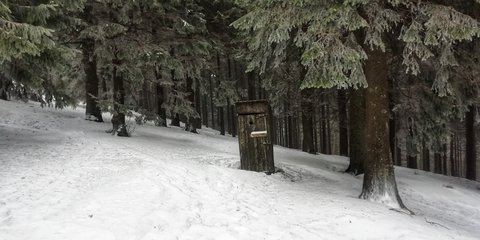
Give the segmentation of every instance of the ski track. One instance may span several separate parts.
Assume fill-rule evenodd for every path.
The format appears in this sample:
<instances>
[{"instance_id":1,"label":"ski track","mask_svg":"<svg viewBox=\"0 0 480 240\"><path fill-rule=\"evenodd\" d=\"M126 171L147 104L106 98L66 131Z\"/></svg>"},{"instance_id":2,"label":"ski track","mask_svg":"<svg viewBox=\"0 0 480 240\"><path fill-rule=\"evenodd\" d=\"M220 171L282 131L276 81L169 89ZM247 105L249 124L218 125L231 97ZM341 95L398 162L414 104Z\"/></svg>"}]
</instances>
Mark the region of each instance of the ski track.
<instances>
[{"instance_id":1,"label":"ski track","mask_svg":"<svg viewBox=\"0 0 480 240\"><path fill-rule=\"evenodd\" d=\"M276 166L282 168L286 173L269 176L264 174L239 170L238 146L234 138L221 136L209 129L203 129L199 135L194 135L177 128L159 128L152 126L139 126L131 139L115 137L103 132L111 125L84 121L81 109L54 110L41 108L35 103L0 102L0 225L0 240L41 239L49 240L60 239L139 240L170 239L480 239L480 184L464 180L401 168L396 169L399 188L404 201L417 215L411 216L393 211L384 206L358 199L362 178L341 173L348 163L345 158L321 155L312 155L279 147L275 148Z\"/></svg>"}]
</instances>

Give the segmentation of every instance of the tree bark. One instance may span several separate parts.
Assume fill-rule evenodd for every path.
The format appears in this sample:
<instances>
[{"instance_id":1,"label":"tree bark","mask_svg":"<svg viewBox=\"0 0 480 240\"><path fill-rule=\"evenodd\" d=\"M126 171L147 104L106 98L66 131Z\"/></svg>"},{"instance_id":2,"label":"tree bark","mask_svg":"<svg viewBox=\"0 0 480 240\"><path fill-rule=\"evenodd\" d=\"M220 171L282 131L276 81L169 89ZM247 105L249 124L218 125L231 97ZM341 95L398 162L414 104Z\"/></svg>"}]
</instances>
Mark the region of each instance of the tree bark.
<instances>
[{"instance_id":1,"label":"tree bark","mask_svg":"<svg viewBox=\"0 0 480 240\"><path fill-rule=\"evenodd\" d=\"M157 80L156 85L156 92L157 106L156 112L159 118L159 121L157 122L157 126L167 127L167 118L166 109L164 106L166 95L165 89L161 82L162 78L162 75L157 70L155 71Z\"/></svg>"},{"instance_id":2,"label":"tree bark","mask_svg":"<svg viewBox=\"0 0 480 240\"><path fill-rule=\"evenodd\" d=\"M7 80L2 77L1 76L0 83L0 99L3 100L7 101L8 99L8 87Z\"/></svg>"},{"instance_id":3,"label":"tree bark","mask_svg":"<svg viewBox=\"0 0 480 240\"><path fill-rule=\"evenodd\" d=\"M430 153L429 149L426 145L424 141L422 143L422 147L423 155L422 153L423 170L426 171L430 171Z\"/></svg>"},{"instance_id":4,"label":"tree bark","mask_svg":"<svg viewBox=\"0 0 480 240\"><path fill-rule=\"evenodd\" d=\"M197 80L195 84L194 98L195 100L195 108L197 112L198 116L195 120L195 126L197 129L201 129L202 127L202 111L201 98L200 83L198 79Z\"/></svg>"},{"instance_id":5,"label":"tree bark","mask_svg":"<svg viewBox=\"0 0 480 240\"><path fill-rule=\"evenodd\" d=\"M172 117L171 126L181 127L180 126L180 117L178 113L172 113Z\"/></svg>"},{"instance_id":6,"label":"tree bark","mask_svg":"<svg viewBox=\"0 0 480 240\"><path fill-rule=\"evenodd\" d=\"M350 92L350 104L349 102L350 114L349 124L350 130L350 138L349 136L350 144L350 162L349 166L345 172L356 175L364 173L364 165L366 152L365 139L365 89L357 89L359 90L352 89Z\"/></svg>"},{"instance_id":7,"label":"tree bark","mask_svg":"<svg viewBox=\"0 0 480 240\"><path fill-rule=\"evenodd\" d=\"M442 157L440 152L435 152L434 155L434 172L438 174L441 174L442 172Z\"/></svg>"},{"instance_id":8,"label":"tree bark","mask_svg":"<svg viewBox=\"0 0 480 240\"><path fill-rule=\"evenodd\" d=\"M416 149L416 145L414 141L414 135L412 126L409 126L408 135L406 140L407 142L407 166L408 168L417 169L417 160Z\"/></svg>"},{"instance_id":9,"label":"tree bark","mask_svg":"<svg viewBox=\"0 0 480 240\"><path fill-rule=\"evenodd\" d=\"M328 105L326 106L327 120L327 154L332 154L331 134L331 130L330 115L330 106Z\"/></svg>"},{"instance_id":10,"label":"tree bark","mask_svg":"<svg viewBox=\"0 0 480 240\"><path fill-rule=\"evenodd\" d=\"M202 105L202 116L203 114L202 121L203 123L208 129L209 125L209 115L207 101L208 103L208 98L207 94L203 94Z\"/></svg>"},{"instance_id":11,"label":"tree bark","mask_svg":"<svg viewBox=\"0 0 480 240\"><path fill-rule=\"evenodd\" d=\"M466 153L465 157L466 167L466 178L472 180L476 180L476 163L477 159L476 152L476 137L475 130L476 132L475 123L476 107L472 104L468 109L466 116L465 122L466 134Z\"/></svg>"},{"instance_id":12,"label":"tree bark","mask_svg":"<svg viewBox=\"0 0 480 240\"><path fill-rule=\"evenodd\" d=\"M313 104L310 99L311 99L311 90L305 89L301 92L302 98L302 131L303 135L302 144L302 151L314 154L315 152L314 146L313 131Z\"/></svg>"},{"instance_id":13,"label":"tree bark","mask_svg":"<svg viewBox=\"0 0 480 240\"><path fill-rule=\"evenodd\" d=\"M237 122L235 111L234 105L232 103L231 110L231 114L232 130L232 137L236 137L237 135L237 130L238 132L237 128L238 128L236 121Z\"/></svg>"},{"instance_id":14,"label":"tree bark","mask_svg":"<svg viewBox=\"0 0 480 240\"><path fill-rule=\"evenodd\" d=\"M339 108L338 116L339 122L338 120L339 126L339 152L341 156L348 156L349 152L348 136L347 115L347 103L346 94L345 90L338 90L338 110Z\"/></svg>"},{"instance_id":15,"label":"tree bark","mask_svg":"<svg viewBox=\"0 0 480 240\"><path fill-rule=\"evenodd\" d=\"M114 67L113 72L113 86L114 94L113 98L114 102L114 113L111 120L113 127L113 133L119 136L124 137L128 137L128 133L126 128L125 115L123 108L125 103L125 93L124 82L122 74L118 72L118 67L121 63L117 60L114 60L113 63Z\"/></svg>"},{"instance_id":16,"label":"tree bark","mask_svg":"<svg viewBox=\"0 0 480 240\"><path fill-rule=\"evenodd\" d=\"M393 207L406 208L403 203L399 195L396 183L392 158L390 153L389 122L390 113L389 104L388 54L377 48L373 50L368 45L364 48L368 58L365 62L365 75L368 83L368 87L366 91L366 119L365 123L366 137L366 159L364 167L365 171L362 191L360 198L382 203Z\"/></svg>"},{"instance_id":17,"label":"tree bark","mask_svg":"<svg viewBox=\"0 0 480 240\"><path fill-rule=\"evenodd\" d=\"M215 107L213 99L214 97L213 93L213 89L212 76L209 76L209 87L210 103L211 117L212 125L212 129L215 129L216 124L215 123Z\"/></svg>"},{"instance_id":18,"label":"tree bark","mask_svg":"<svg viewBox=\"0 0 480 240\"><path fill-rule=\"evenodd\" d=\"M84 40L82 45L83 57L83 64L85 75L86 114L86 120L92 120L98 122L103 122L103 119L101 111L97 103L97 101L99 94L99 79L97 73L97 66L96 59L94 55L95 45L94 40Z\"/></svg>"},{"instance_id":19,"label":"tree bark","mask_svg":"<svg viewBox=\"0 0 480 240\"><path fill-rule=\"evenodd\" d=\"M225 135L225 124L224 111L224 107L218 107L218 121L220 132L221 135Z\"/></svg>"},{"instance_id":20,"label":"tree bark","mask_svg":"<svg viewBox=\"0 0 480 240\"><path fill-rule=\"evenodd\" d=\"M227 98L226 115L227 115L226 119L227 121L226 125L227 123L227 133L231 135L232 135L232 130L233 128L231 124L232 123L231 114L231 107L230 100L231 99Z\"/></svg>"},{"instance_id":21,"label":"tree bark","mask_svg":"<svg viewBox=\"0 0 480 240\"><path fill-rule=\"evenodd\" d=\"M248 95L248 99L251 100L255 100L257 99L256 95L255 80L255 73L253 72L248 72L247 75L247 82L248 86L247 87Z\"/></svg>"},{"instance_id":22,"label":"tree bark","mask_svg":"<svg viewBox=\"0 0 480 240\"><path fill-rule=\"evenodd\" d=\"M186 83L187 81L186 88L186 89L188 97L188 101L190 102L190 106L192 109L196 109L195 106L195 94L193 88L193 80L192 78L187 76ZM197 132L196 123L196 117L192 115L189 115L185 125L185 130L190 132L193 133L199 133Z\"/></svg>"},{"instance_id":23,"label":"tree bark","mask_svg":"<svg viewBox=\"0 0 480 240\"><path fill-rule=\"evenodd\" d=\"M327 116L326 115L326 111L325 100L323 96L322 97L321 116L321 143L322 147L321 148L321 153L326 154L328 153L327 138L327 125L326 120Z\"/></svg>"}]
</instances>

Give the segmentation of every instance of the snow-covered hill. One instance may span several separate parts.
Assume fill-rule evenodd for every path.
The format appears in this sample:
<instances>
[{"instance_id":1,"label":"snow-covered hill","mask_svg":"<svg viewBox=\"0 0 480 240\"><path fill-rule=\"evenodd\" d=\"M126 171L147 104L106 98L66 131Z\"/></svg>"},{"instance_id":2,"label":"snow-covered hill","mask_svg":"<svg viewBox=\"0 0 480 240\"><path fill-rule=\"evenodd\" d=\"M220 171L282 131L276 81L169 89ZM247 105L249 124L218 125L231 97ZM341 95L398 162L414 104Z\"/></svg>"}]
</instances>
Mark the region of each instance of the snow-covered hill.
<instances>
[{"instance_id":1,"label":"snow-covered hill","mask_svg":"<svg viewBox=\"0 0 480 240\"><path fill-rule=\"evenodd\" d=\"M237 139L220 135L210 130L202 130L199 135L190 134L178 128L160 128L152 126L138 126L132 138L120 138L104 133L111 125L83 121L83 109L52 110L40 108L38 104L0 101L0 240L30 240L97 240L222 239L436 239L480 239L480 183L402 168L396 168L398 185L405 204L417 214L412 216L391 210L386 206L358 199L361 188L362 178L341 173L346 167L348 160L341 157L308 154L278 147L274 150L276 166L285 170L285 174L272 175L238 170L239 161Z\"/></svg>"}]
</instances>

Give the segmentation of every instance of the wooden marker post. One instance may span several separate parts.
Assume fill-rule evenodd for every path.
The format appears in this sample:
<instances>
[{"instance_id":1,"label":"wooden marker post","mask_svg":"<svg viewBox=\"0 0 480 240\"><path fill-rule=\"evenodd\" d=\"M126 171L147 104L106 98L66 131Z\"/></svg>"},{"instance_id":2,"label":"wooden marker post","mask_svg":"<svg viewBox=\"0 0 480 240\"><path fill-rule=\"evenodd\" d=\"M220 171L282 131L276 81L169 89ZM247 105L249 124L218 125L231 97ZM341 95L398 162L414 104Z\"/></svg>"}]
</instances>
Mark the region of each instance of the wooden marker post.
<instances>
[{"instance_id":1,"label":"wooden marker post","mask_svg":"<svg viewBox=\"0 0 480 240\"><path fill-rule=\"evenodd\" d=\"M271 108L266 100L258 100L254 101L237 102L235 105L236 107L238 126L238 135L240 151L241 169L251 171L264 172L268 174L275 172L273 152L271 116Z\"/></svg>"}]
</instances>

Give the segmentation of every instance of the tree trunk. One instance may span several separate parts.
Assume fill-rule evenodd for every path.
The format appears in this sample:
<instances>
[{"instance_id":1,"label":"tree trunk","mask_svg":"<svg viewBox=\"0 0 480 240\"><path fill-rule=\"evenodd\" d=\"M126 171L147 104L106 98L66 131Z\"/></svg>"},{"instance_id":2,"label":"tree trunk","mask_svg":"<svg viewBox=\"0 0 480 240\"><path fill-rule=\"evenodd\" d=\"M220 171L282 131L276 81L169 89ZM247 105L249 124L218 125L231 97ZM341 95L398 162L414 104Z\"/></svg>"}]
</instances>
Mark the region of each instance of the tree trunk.
<instances>
[{"instance_id":1,"label":"tree trunk","mask_svg":"<svg viewBox=\"0 0 480 240\"><path fill-rule=\"evenodd\" d=\"M326 117L327 119L326 112L326 108L324 98L322 95L321 117L321 145L322 145L321 149L321 153L326 154L328 153L327 140L327 128Z\"/></svg>"},{"instance_id":2,"label":"tree trunk","mask_svg":"<svg viewBox=\"0 0 480 240\"><path fill-rule=\"evenodd\" d=\"M292 116L288 116L287 118L288 122L288 147L290 148L294 148L294 129L293 118Z\"/></svg>"},{"instance_id":3,"label":"tree trunk","mask_svg":"<svg viewBox=\"0 0 480 240\"><path fill-rule=\"evenodd\" d=\"M172 113L172 117L171 126L181 127L180 126L180 117L178 113Z\"/></svg>"},{"instance_id":4,"label":"tree trunk","mask_svg":"<svg viewBox=\"0 0 480 240\"><path fill-rule=\"evenodd\" d=\"M92 120L98 122L103 122L103 119L101 111L97 103L97 101L99 94L99 81L97 73L97 66L96 59L94 55L95 45L94 40L85 40L83 44L82 43L83 49L83 64L85 75L85 83L86 105L86 120Z\"/></svg>"},{"instance_id":5,"label":"tree trunk","mask_svg":"<svg viewBox=\"0 0 480 240\"><path fill-rule=\"evenodd\" d=\"M258 99L256 97L255 78L255 73L253 72L248 72L247 75L247 81L248 87L247 85L248 93L248 99L250 100L254 100Z\"/></svg>"},{"instance_id":6,"label":"tree trunk","mask_svg":"<svg viewBox=\"0 0 480 240\"><path fill-rule=\"evenodd\" d=\"M350 92L350 101L349 105L350 111L350 117L349 121L350 131L350 138L349 136L350 144L350 162L349 166L345 172L356 175L364 173L364 165L366 152L365 139L365 89L357 89L359 90L352 89Z\"/></svg>"},{"instance_id":7,"label":"tree trunk","mask_svg":"<svg viewBox=\"0 0 480 240\"><path fill-rule=\"evenodd\" d=\"M226 112L227 118L226 116L227 124L227 133L231 135L232 135L233 128L231 124L232 124L231 113L231 107L230 100L228 97L227 100Z\"/></svg>"},{"instance_id":8,"label":"tree trunk","mask_svg":"<svg viewBox=\"0 0 480 240\"><path fill-rule=\"evenodd\" d=\"M231 108L231 114L232 130L232 137L236 137L237 135L237 129L238 127L236 123L237 121L235 111L234 105L232 105Z\"/></svg>"},{"instance_id":9,"label":"tree trunk","mask_svg":"<svg viewBox=\"0 0 480 240\"><path fill-rule=\"evenodd\" d=\"M209 125L209 117L208 106L207 101L208 103L208 98L207 94L205 94L203 95L202 106L202 116L203 114L202 121L203 123L208 129Z\"/></svg>"},{"instance_id":10,"label":"tree trunk","mask_svg":"<svg viewBox=\"0 0 480 240\"><path fill-rule=\"evenodd\" d=\"M345 90L338 90L338 110L339 108L338 116L339 122L338 120L339 126L339 152L341 156L348 156L349 152L348 137L347 113L347 103L346 94Z\"/></svg>"},{"instance_id":11,"label":"tree trunk","mask_svg":"<svg viewBox=\"0 0 480 240\"><path fill-rule=\"evenodd\" d=\"M302 144L302 151L309 153L315 153L314 145L313 132L313 105L310 99L311 99L311 91L310 91L306 89L302 90L302 131L303 135Z\"/></svg>"},{"instance_id":12,"label":"tree trunk","mask_svg":"<svg viewBox=\"0 0 480 240\"><path fill-rule=\"evenodd\" d=\"M472 104L468 109L465 120L466 136L466 153L465 157L466 167L466 178L472 180L476 180L476 163L477 159L476 152L476 137L475 130L476 132L475 123L476 107Z\"/></svg>"},{"instance_id":13,"label":"tree trunk","mask_svg":"<svg viewBox=\"0 0 480 240\"><path fill-rule=\"evenodd\" d=\"M423 155L422 153L423 170L426 171L430 171L430 153L429 149L426 145L424 141L422 143L422 147Z\"/></svg>"},{"instance_id":14,"label":"tree trunk","mask_svg":"<svg viewBox=\"0 0 480 240\"><path fill-rule=\"evenodd\" d=\"M317 112L318 112L316 107L314 105L312 111L313 130L313 136L314 152L317 153L319 148L318 147L318 135L317 118Z\"/></svg>"},{"instance_id":15,"label":"tree trunk","mask_svg":"<svg viewBox=\"0 0 480 240\"><path fill-rule=\"evenodd\" d=\"M103 100L107 100L108 98L107 91L108 93L107 84L107 78L105 77L103 78L102 79L102 84L101 82L102 88L102 98Z\"/></svg>"},{"instance_id":16,"label":"tree trunk","mask_svg":"<svg viewBox=\"0 0 480 240\"><path fill-rule=\"evenodd\" d=\"M113 83L114 97L113 95L114 103L114 113L111 120L113 127L113 133L119 136L124 137L128 137L128 133L126 127L125 114L122 109L125 103L125 93L124 82L122 74L118 72L118 67L121 63L117 60L114 60L113 79Z\"/></svg>"},{"instance_id":17,"label":"tree trunk","mask_svg":"<svg viewBox=\"0 0 480 240\"><path fill-rule=\"evenodd\" d=\"M299 149L298 136L298 115L295 110L295 113L293 117L292 115L292 131L293 143L292 148L297 149Z\"/></svg>"},{"instance_id":18,"label":"tree trunk","mask_svg":"<svg viewBox=\"0 0 480 240\"><path fill-rule=\"evenodd\" d=\"M195 94L193 88L193 80L192 78L187 76L186 83L187 81L186 88L187 93L188 97L188 101L190 102L190 107L193 109L195 109ZM189 115L185 125L185 130L190 132L193 133L199 133L197 132L196 123L196 117L192 115Z\"/></svg>"},{"instance_id":19,"label":"tree trunk","mask_svg":"<svg viewBox=\"0 0 480 240\"><path fill-rule=\"evenodd\" d=\"M197 128L198 129L202 129L202 96L200 90L200 80L197 79L196 83L195 84L195 109L197 110L198 116L195 120L195 125Z\"/></svg>"},{"instance_id":20,"label":"tree trunk","mask_svg":"<svg viewBox=\"0 0 480 240\"><path fill-rule=\"evenodd\" d=\"M150 111L149 107L148 94L149 91L148 86L147 78L144 78L143 80L142 87L141 104L141 108L147 111Z\"/></svg>"},{"instance_id":21,"label":"tree trunk","mask_svg":"<svg viewBox=\"0 0 480 240\"><path fill-rule=\"evenodd\" d=\"M201 98L200 83L198 79L197 80L195 84L194 98L195 100L195 108L198 115L198 116L195 120L195 126L197 129L201 129L202 127L202 111Z\"/></svg>"},{"instance_id":22,"label":"tree trunk","mask_svg":"<svg viewBox=\"0 0 480 240\"><path fill-rule=\"evenodd\" d=\"M0 82L0 99L3 100L7 101L8 99L8 87L7 80L5 78L1 77Z\"/></svg>"},{"instance_id":23,"label":"tree trunk","mask_svg":"<svg viewBox=\"0 0 480 240\"><path fill-rule=\"evenodd\" d=\"M221 135L225 135L225 128L224 111L224 107L218 107L218 122L220 129L219 127L220 133Z\"/></svg>"},{"instance_id":24,"label":"tree trunk","mask_svg":"<svg viewBox=\"0 0 480 240\"><path fill-rule=\"evenodd\" d=\"M409 126L409 130L408 133L409 133L406 140L407 142L407 166L408 168L417 169L417 160L416 149L416 145L414 141L414 135L412 126Z\"/></svg>"},{"instance_id":25,"label":"tree trunk","mask_svg":"<svg viewBox=\"0 0 480 240\"><path fill-rule=\"evenodd\" d=\"M448 153L447 155L448 148L446 142L444 145L443 143L443 147L442 151L443 149L442 162L442 172L444 175L448 175L447 160Z\"/></svg>"},{"instance_id":26,"label":"tree trunk","mask_svg":"<svg viewBox=\"0 0 480 240\"><path fill-rule=\"evenodd\" d=\"M162 77L161 72L160 74L157 70L155 71L157 80L156 85L156 91L157 107L156 112L159 118L159 121L157 122L157 126L167 127L167 120L166 109L164 106L165 99L166 99L164 86L162 85L161 81Z\"/></svg>"},{"instance_id":27,"label":"tree trunk","mask_svg":"<svg viewBox=\"0 0 480 240\"><path fill-rule=\"evenodd\" d=\"M441 174L442 172L442 157L440 152L435 152L434 155L434 172L438 174Z\"/></svg>"},{"instance_id":28,"label":"tree trunk","mask_svg":"<svg viewBox=\"0 0 480 240\"><path fill-rule=\"evenodd\" d=\"M326 110L327 116L327 154L332 154L331 134L331 130L330 115L330 107L328 104Z\"/></svg>"},{"instance_id":29,"label":"tree trunk","mask_svg":"<svg viewBox=\"0 0 480 240\"><path fill-rule=\"evenodd\" d=\"M213 91L213 87L212 76L209 76L209 87L210 103L211 117L212 125L212 129L215 129L216 124L215 123L215 107L213 99L214 98Z\"/></svg>"},{"instance_id":30,"label":"tree trunk","mask_svg":"<svg viewBox=\"0 0 480 240\"><path fill-rule=\"evenodd\" d=\"M365 75L368 83L368 87L366 91L366 119L365 123L366 139L366 159L364 167L365 171L362 191L360 198L382 203L394 207L405 208L405 207L399 195L395 178L393 163L390 152L389 123L390 112L389 105L388 55L377 48L374 51L367 46L363 48L366 51L368 58L365 62Z\"/></svg>"}]
</instances>

